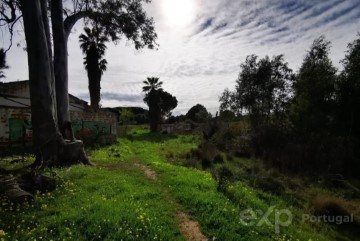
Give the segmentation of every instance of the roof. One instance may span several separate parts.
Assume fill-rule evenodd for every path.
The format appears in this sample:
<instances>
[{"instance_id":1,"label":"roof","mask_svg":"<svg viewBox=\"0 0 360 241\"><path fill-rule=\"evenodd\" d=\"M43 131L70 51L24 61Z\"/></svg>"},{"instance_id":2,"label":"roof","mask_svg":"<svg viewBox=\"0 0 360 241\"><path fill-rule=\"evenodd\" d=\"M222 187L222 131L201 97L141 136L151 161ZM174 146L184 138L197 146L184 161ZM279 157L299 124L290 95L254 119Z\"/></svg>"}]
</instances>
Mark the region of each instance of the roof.
<instances>
[{"instance_id":1,"label":"roof","mask_svg":"<svg viewBox=\"0 0 360 241\"><path fill-rule=\"evenodd\" d=\"M21 80L23 81L5 82L0 82L0 96L13 97L30 97L29 88L29 80ZM85 104L87 106L88 102L77 97L73 95L69 94L69 99L74 103ZM25 95L21 96L20 92L18 92L22 90L25 90Z\"/></svg>"},{"instance_id":2,"label":"roof","mask_svg":"<svg viewBox=\"0 0 360 241\"><path fill-rule=\"evenodd\" d=\"M0 95L3 95L12 96L19 90L28 88L29 84L29 81L27 80L22 80L24 81L6 82L0 82Z\"/></svg>"}]
</instances>

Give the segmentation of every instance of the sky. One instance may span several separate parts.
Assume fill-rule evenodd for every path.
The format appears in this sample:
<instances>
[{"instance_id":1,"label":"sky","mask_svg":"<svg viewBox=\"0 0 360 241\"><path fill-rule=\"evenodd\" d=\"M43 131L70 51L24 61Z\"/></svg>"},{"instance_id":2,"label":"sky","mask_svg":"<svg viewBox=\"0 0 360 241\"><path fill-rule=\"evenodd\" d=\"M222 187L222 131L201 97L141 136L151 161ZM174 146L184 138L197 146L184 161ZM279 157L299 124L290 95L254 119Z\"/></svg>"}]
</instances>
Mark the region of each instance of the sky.
<instances>
[{"instance_id":1,"label":"sky","mask_svg":"<svg viewBox=\"0 0 360 241\"><path fill-rule=\"evenodd\" d=\"M341 69L340 60L344 58L348 43L354 41L360 31L360 0L153 0L152 3L143 5L149 16L154 18L159 47L157 51L145 49L136 52L132 43L124 39L116 45L109 42L105 58L108 62L108 70L104 73L101 83L101 105L105 107L126 106L138 106L147 108L143 102L142 83L148 77L159 77L165 90L177 97L178 107L172 112L176 115L185 114L194 104L201 104L214 114L219 108L218 98L225 88L234 89L236 80L240 70L240 65L248 55L255 54L261 57L283 54L290 67L296 72L299 68L314 39L322 35L332 42L332 46L330 56L335 66ZM82 32L83 25L79 21L70 37L69 44L69 93L85 100L89 100L87 77L83 64L83 56L79 46L78 37ZM8 53L7 60L10 69L6 70L6 82L28 79L27 60L26 53L17 44L24 46L23 33L20 26L19 31L14 40L14 45ZM3 30L0 34L0 46L7 47L8 39Z\"/></svg>"}]
</instances>

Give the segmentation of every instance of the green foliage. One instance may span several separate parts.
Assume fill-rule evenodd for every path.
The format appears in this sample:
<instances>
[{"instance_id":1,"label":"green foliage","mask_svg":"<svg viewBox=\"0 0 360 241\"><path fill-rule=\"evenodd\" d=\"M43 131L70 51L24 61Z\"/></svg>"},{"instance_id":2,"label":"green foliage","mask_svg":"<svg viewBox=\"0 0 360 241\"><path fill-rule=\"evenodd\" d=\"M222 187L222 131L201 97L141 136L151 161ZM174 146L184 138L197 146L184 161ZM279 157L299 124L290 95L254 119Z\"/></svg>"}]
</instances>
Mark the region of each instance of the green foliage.
<instances>
[{"instance_id":1,"label":"green foliage","mask_svg":"<svg viewBox=\"0 0 360 241\"><path fill-rule=\"evenodd\" d=\"M118 144L90 151L90 158L96 163L97 167L74 166L67 169L54 169L61 184L54 192L47 194L38 194L34 203L24 207L11 206L6 200L1 200L0 215L7 219L0 219L0 226L5 235L5 240L65 240L186 240L181 234L175 217L178 212L186 212L199 222L201 230L207 238L226 241L237 240L311 240L326 241L336 240L334 229L320 225L301 222L301 210L289 206L287 200L255 189L241 181L225 184L221 193L218 189L218 183L210 173L173 164L200 143L200 138L196 136L173 136L151 133L144 129L137 129L132 131L132 139L120 138ZM247 226L240 222L241 212L248 209L265 212L273 205L278 209L289 208L294 216L293 223L287 227L281 227L279 235L275 233L274 228L265 224L261 226ZM156 172L157 180L147 179L141 170L133 163L142 163ZM220 171L225 178L236 173L239 162ZM273 223L275 217L273 212L269 217L269 221ZM168 153L172 153L171 162L167 160ZM260 214L254 222L260 221Z\"/></svg>"},{"instance_id":2,"label":"green foliage","mask_svg":"<svg viewBox=\"0 0 360 241\"><path fill-rule=\"evenodd\" d=\"M346 175L356 175L360 169L359 159L360 131L360 81L360 42L359 38L348 45L348 50L343 61L344 68L339 76L329 57L330 43L323 35L313 41L313 44L304 59L299 72L295 76L281 55L276 56L271 59L267 56L261 60L255 55L249 55L241 66L241 71L236 82L236 90L232 92L226 88L219 99L221 114L226 112L230 115L232 111L235 115L242 114L242 120L251 124L251 128L246 137L251 148L251 154L262 158L282 169L290 169L295 172L308 171L339 173ZM224 142L217 146L231 146ZM235 141L240 136L234 136Z\"/></svg>"},{"instance_id":3,"label":"green foliage","mask_svg":"<svg viewBox=\"0 0 360 241\"><path fill-rule=\"evenodd\" d=\"M219 116L222 121L233 121L235 118L235 113L230 110L222 110L224 111L220 111L220 116Z\"/></svg>"},{"instance_id":4,"label":"green foliage","mask_svg":"<svg viewBox=\"0 0 360 241\"><path fill-rule=\"evenodd\" d=\"M135 117L135 114L130 110L132 109L130 109L125 108L120 111L120 120L123 124L128 125L131 120Z\"/></svg>"},{"instance_id":5,"label":"green foliage","mask_svg":"<svg viewBox=\"0 0 360 241\"><path fill-rule=\"evenodd\" d=\"M105 54L106 47L105 42L109 41L105 35L102 29L98 28L91 29L86 27L84 28L85 34L79 35L80 47L84 55L84 65L86 70L88 74L89 88L91 104L94 108L98 108L100 100L100 85L101 77L103 73L106 69L107 61L103 58Z\"/></svg>"},{"instance_id":6,"label":"green foliage","mask_svg":"<svg viewBox=\"0 0 360 241\"><path fill-rule=\"evenodd\" d=\"M338 98L338 111L337 115L339 123L338 130L341 135L350 137L352 136L356 137L360 140L360 107L359 109L360 103L360 34L358 34L358 39L348 45L348 50L346 55L343 61L344 69L340 75L339 80L337 84Z\"/></svg>"},{"instance_id":7,"label":"green foliage","mask_svg":"<svg viewBox=\"0 0 360 241\"><path fill-rule=\"evenodd\" d=\"M174 212L174 208L166 202L166 198L158 187L147 181L140 171L134 168L123 169L121 163L115 171L110 168L91 168L79 166L73 167L69 170L63 169L55 171L61 184L53 193L43 194L38 194L34 203L17 208L3 199L0 211L2 217L7 216L7 219L1 219L0 226L7 233L6 240L137 240L184 240L170 214Z\"/></svg>"},{"instance_id":8,"label":"green foliage","mask_svg":"<svg viewBox=\"0 0 360 241\"><path fill-rule=\"evenodd\" d=\"M163 82L159 82L159 78L152 77L147 79L147 81L144 81L145 86L143 86L143 92L147 92L145 96L144 101L149 107L150 129L154 132L158 131L158 126L163 118L166 116L168 117L171 115L171 111L177 106L177 101L176 97L167 92L162 89Z\"/></svg>"},{"instance_id":9,"label":"green foliage","mask_svg":"<svg viewBox=\"0 0 360 241\"><path fill-rule=\"evenodd\" d=\"M240 106L239 105L238 100L236 97L236 91L233 92L226 88L221 95L220 97L219 95L220 108L220 112L222 112L227 111L225 110L231 111L237 115L241 114Z\"/></svg>"},{"instance_id":10,"label":"green foliage","mask_svg":"<svg viewBox=\"0 0 360 241\"><path fill-rule=\"evenodd\" d=\"M282 55L274 56L271 60L268 56L258 61L258 57L254 55L249 55L241 66L241 71L236 82L236 97L241 111L243 110L250 115L252 125L256 128L272 114L277 115L283 114L286 110L287 105L289 101L290 87L293 81L294 75L288 65L284 60Z\"/></svg>"},{"instance_id":11,"label":"green foliage","mask_svg":"<svg viewBox=\"0 0 360 241\"><path fill-rule=\"evenodd\" d=\"M198 123L206 122L210 117L211 119L211 115L203 105L199 104L197 104L189 109L185 116L189 119L195 122L200 122Z\"/></svg>"},{"instance_id":12,"label":"green foliage","mask_svg":"<svg viewBox=\"0 0 360 241\"><path fill-rule=\"evenodd\" d=\"M296 128L303 134L329 130L334 118L335 89L336 75L337 70L333 65L329 57L330 42L322 36L316 39L315 39L310 50L306 56L303 62L294 84L294 88L295 94L292 109L292 119Z\"/></svg>"},{"instance_id":13,"label":"green foliage","mask_svg":"<svg viewBox=\"0 0 360 241\"><path fill-rule=\"evenodd\" d=\"M161 120L161 113L159 96L157 94L158 90L162 90L162 86L163 82L159 81L159 78L153 77L148 77L146 81L142 81L144 82L145 86L143 86L143 90L146 94L144 100L144 102L148 105L149 109L150 130L153 132L157 132L159 127L158 127Z\"/></svg>"},{"instance_id":14,"label":"green foliage","mask_svg":"<svg viewBox=\"0 0 360 241\"><path fill-rule=\"evenodd\" d=\"M178 102L175 96L173 96L169 93L165 91L161 90L159 90L158 95L159 95L161 115L163 119L165 116L168 117L171 115L171 111L177 107Z\"/></svg>"},{"instance_id":15,"label":"green foliage","mask_svg":"<svg viewBox=\"0 0 360 241\"><path fill-rule=\"evenodd\" d=\"M82 12L86 12L86 23L90 25L97 25L102 27L105 31L105 35L115 42L119 41L124 36L129 40L133 42L136 49L147 47L151 49L155 48L157 45L156 41L157 35L155 31L154 22L152 18L148 17L142 5L151 2L150 0L127 1L123 0L119 1L115 0L99 1L94 1L81 0L73 4L76 6L75 13ZM68 18L71 23L71 16Z\"/></svg>"},{"instance_id":16,"label":"green foliage","mask_svg":"<svg viewBox=\"0 0 360 241\"><path fill-rule=\"evenodd\" d=\"M4 74L3 69L7 69L9 67L6 64L6 54L4 50L4 49L1 48L0 51L0 79L3 78L7 77Z\"/></svg>"}]
</instances>

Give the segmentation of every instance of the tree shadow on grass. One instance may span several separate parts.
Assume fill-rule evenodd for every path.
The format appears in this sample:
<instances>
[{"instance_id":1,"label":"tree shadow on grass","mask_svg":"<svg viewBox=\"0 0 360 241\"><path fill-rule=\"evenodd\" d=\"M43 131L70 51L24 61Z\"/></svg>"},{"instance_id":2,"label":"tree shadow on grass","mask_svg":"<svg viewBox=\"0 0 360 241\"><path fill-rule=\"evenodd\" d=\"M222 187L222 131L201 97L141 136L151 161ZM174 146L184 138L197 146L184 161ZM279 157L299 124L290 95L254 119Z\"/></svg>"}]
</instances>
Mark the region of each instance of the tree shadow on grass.
<instances>
[{"instance_id":1,"label":"tree shadow on grass","mask_svg":"<svg viewBox=\"0 0 360 241\"><path fill-rule=\"evenodd\" d=\"M143 141L157 143L161 143L172 139L176 139L178 136L174 134L156 133L150 133L152 132L146 133L136 133L136 132L129 135L128 134L127 139L131 141Z\"/></svg>"}]
</instances>

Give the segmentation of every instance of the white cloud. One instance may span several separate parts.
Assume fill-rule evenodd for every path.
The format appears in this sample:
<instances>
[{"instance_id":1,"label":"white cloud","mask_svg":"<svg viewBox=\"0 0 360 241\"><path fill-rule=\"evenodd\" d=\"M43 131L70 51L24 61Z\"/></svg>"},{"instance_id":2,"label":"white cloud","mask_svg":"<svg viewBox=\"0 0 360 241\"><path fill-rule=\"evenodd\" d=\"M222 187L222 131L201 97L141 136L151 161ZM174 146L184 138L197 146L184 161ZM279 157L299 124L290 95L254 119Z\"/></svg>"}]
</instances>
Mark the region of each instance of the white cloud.
<instances>
[{"instance_id":1,"label":"white cloud","mask_svg":"<svg viewBox=\"0 0 360 241\"><path fill-rule=\"evenodd\" d=\"M193 22L184 26L174 26L167 22L169 16L164 15L161 4L164 0L154 0L151 4L146 6L149 15L154 17L159 38L159 51L149 50L135 51L131 43L124 41L115 46L109 43L106 57L109 63L108 69L105 73L102 80L103 106L117 106L122 105L145 106L141 99L142 81L151 76L158 76L164 83L164 88L178 98L179 105L173 113L184 113L192 106L198 103L202 104L214 113L218 107L218 97L225 88L233 89L239 70L239 66L248 54L256 54L260 56L284 54L285 59L294 70L298 69L306 52L315 38L323 34L332 42L331 57L336 67L341 67L339 62L343 57L348 43L353 41L360 30L360 2L356 0L250 0L246 1L220 0L192 0L196 5L196 16L192 16ZM70 93L84 97L87 97L87 75L82 65L83 57L78 44L78 37L82 28L81 24L76 25L77 32L72 34L69 44L69 65ZM26 54L16 46L9 54L8 59L11 69L7 71L8 81L27 78Z\"/></svg>"}]
</instances>

